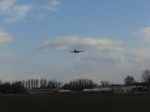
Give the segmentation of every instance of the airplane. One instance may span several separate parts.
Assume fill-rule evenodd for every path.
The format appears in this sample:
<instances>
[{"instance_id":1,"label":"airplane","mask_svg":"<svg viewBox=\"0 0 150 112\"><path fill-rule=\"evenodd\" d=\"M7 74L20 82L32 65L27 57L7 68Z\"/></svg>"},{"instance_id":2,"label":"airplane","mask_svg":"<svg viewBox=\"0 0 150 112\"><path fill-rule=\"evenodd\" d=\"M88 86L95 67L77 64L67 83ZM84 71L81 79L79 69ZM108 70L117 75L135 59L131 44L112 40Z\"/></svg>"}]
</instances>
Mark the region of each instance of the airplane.
<instances>
[{"instance_id":1,"label":"airplane","mask_svg":"<svg viewBox=\"0 0 150 112\"><path fill-rule=\"evenodd\" d=\"M74 49L75 50L70 52L73 53L79 53L84 51L81 51Z\"/></svg>"}]
</instances>

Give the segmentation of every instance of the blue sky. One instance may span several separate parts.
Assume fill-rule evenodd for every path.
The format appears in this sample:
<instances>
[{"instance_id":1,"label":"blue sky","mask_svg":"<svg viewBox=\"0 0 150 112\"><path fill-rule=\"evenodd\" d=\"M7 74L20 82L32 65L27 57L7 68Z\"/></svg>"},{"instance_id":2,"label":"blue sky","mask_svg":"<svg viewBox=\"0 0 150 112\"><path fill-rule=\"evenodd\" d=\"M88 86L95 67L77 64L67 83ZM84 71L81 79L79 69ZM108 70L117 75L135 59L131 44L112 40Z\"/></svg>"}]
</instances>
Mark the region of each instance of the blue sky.
<instances>
[{"instance_id":1,"label":"blue sky","mask_svg":"<svg viewBox=\"0 0 150 112\"><path fill-rule=\"evenodd\" d=\"M100 84L102 80L118 83L124 83L124 78L129 75L132 75L137 81L141 81L141 77L142 71L150 68L150 54L149 50L150 46L150 4L150 0L0 0L0 78L5 81L10 81L34 78L43 78L52 79L54 78L59 81L66 82L80 78L88 78ZM74 49L84 50L84 53L74 54L69 52Z\"/></svg>"}]
</instances>

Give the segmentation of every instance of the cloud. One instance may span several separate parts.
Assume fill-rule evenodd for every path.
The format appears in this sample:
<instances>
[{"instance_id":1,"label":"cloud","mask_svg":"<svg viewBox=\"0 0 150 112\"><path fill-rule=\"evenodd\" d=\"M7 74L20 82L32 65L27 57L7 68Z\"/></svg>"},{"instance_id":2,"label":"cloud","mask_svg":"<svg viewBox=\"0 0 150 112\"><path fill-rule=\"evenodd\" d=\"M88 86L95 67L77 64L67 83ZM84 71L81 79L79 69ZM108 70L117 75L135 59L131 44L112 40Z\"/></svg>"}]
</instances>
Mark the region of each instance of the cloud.
<instances>
[{"instance_id":1,"label":"cloud","mask_svg":"<svg viewBox=\"0 0 150 112\"><path fill-rule=\"evenodd\" d=\"M48 5L41 6L43 7L41 8L51 11L58 11L57 7L61 4L60 3L58 0L52 0L48 3Z\"/></svg>"},{"instance_id":2,"label":"cloud","mask_svg":"<svg viewBox=\"0 0 150 112\"><path fill-rule=\"evenodd\" d=\"M125 51L125 50L122 45L124 43L121 41L117 41L109 39L103 38L82 37L77 36L70 36L66 37L60 37L49 41L45 41L41 44L40 49L44 51L51 52L51 51L58 52L62 51L63 52L69 52L74 49L83 50L84 50L84 53L82 53L78 56L79 60L82 60L80 64L83 63L86 65L96 65L100 63L107 64L113 63L114 64L127 61L134 62L136 62L135 58L135 54ZM71 59L71 60L75 57L70 57ZM91 69L93 68L92 66ZM81 68L83 68L82 66Z\"/></svg>"},{"instance_id":3,"label":"cloud","mask_svg":"<svg viewBox=\"0 0 150 112\"><path fill-rule=\"evenodd\" d=\"M58 11L58 7L60 4L61 3L57 0L51 0L47 2L47 1L42 2L41 0L40 5L35 4L33 1L30 1L30 4L21 4L20 0L0 0L0 14L2 15L1 18L2 18L4 22L9 23L11 23L19 21L25 20L25 19L27 16L41 18L39 19L46 17L46 13L43 11ZM32 10L32 15L27 15L31 13L28 12L31 12Z\"/></svg>"},{"instance_id":4,"label":"cloud","mask_svg":"<svg viewBox=\"0 0 150 112\"><path fill-rule=\"evenodd\" d=\"M146 27L144 28L143 28L136 32L136 34L141 35L144 39L145 42L150 42L150 27Z\"/></svg>"},{"instance_id":5,"label":"cloud","mask_svg":"<svg viewBox=\"0 0 150 112\"><path fill-rule=\"evenodd\" d=\"M48 51L55 50L59 51L63 51L75 49L89 50L96 51L94 50L99 51L116 51L121 50L123 49L119 46L123 43L121 41L117 41L106 39L98 38L84 37L84 38L77 36L65 36L67 37L62 37L56 38L52 40L43 42L40 48L43 50Z\"/></svg>"},{"instance_id":6,"label":"cloud","mask_svg":"<svg viewBox=\"0 0 150 112\"><path fill-rule=\"evenodd\" d=\"M135 59L139 62L147 60L150 60L150 55L149 48L139 48L141 49L136 49L133 53L135 54L136 58Z\"/></svg>"},{"instance_id":7,"label":"cloud","mask_svg":"<svg viewBox=\"0 0 150 112\"><path fill-rule=\"evenodd\" d=\"M6 23L10 23L15 22L19 20L23 20L26 16L27 14L31 9L32 8L31 5L16 5L17 0L2 0L0 3L0 14L2 14L7 17L4 18L4 20Z\"/></svg>"},{"instance_id":8,"label":"cloud","mask_svg":"<svg viewBox=\"0 0 150 112\"><path fill-rule=\"evenodd\" d=\"M12 41L13 40L12 35L8 33L2 29L0 27L0 72L1 70L0 74L1 78L4 71L5 73L5 69L7 71L6 69L8 65L9 66L11 63L12 62L13 62L19 59L19 57L17 57L14 53L7 49L6 44Z\"/></svg>"},{"instance_id":9,"label":"cloud","mask_svg":"<svg viewBox=\"0 0 150 112\"><path fill-rule=\"evenodd\" d=\"M8 42L11 42L12 40L12 36L8 33L6 32L2 29L0 29L0 44L1 46Z\"/></svg>"},{"instance_id":10,"label":"cloud","mask_svg":"<svg viewBox=\"0 0 150 112\"><path fill-rule=\"evenodd\" d=\"M138 42L140 46L136 47L133 51L133 52L131 53L135 55L134 59L138 62L142 62L145 61L143 62L150 60L150 54L149 50L150 44L149 46L150 40L150 27L146 27L139 29L136 33L139 37L140 35L140 41L136 41Z\"/></svg>"},{"instance_id":11,"label":"cloud","mask_svg":"<svg viewBox=\"0 0 150 112\"><path fill-rule=\"evenodd\" d=\"M41 13L40 13L35 16L35 17L39 19L45 18L47 16L45 14Z\"/></svg>"},{"instance_id":12,"label":"cloud","mask_svg":"<svg viewBox=\"0 0 150 112\"><path fill-rule=\"evenodd\" d=\"M103 38L82 37L78 36L68 36L66 37L60 37L53 39L52 40L43 42L41 46L41 49L47 51L61 51L68 52L74 49L75 48L80 50L84 50L85 52L78 55L71 54L69 53L69 57L65 60L66 66L62 65L64 68L61 72L65 71L69 69L70 72L67 74L73 74L72 77L79 78L87 77L94 80L94 81L103 80L108 80L116 82L116 76L120 81L120 82L124 80L122 79L128 75L134 75L134 78L139 80L140 81L138 78L141 71L148 66L149 58L150 54L147 48L147 50L140 48L142 49L133 48L135 49L129 49L125 46L124 42L121 41Z\"/></svg>"},{"instance_id":13,"label":"cloud","mask_svg":"<svg viewBox=\"0 0 150 112\"><path fill-rule=\"evenodd\" d=\"M3 20L8 23L14 22L19 20L23 20L26 16L29 11L31 10L31 6L27 5L21 5L19 6L14 6L11 11L7 12L9 13L9 17L7 19Z\"/></svg>"},{"instance_id":14,"label":"cloud","mask_svg":"<svg viewBox=\"0 0 150 112\"><path fill-rule=\"evenodd\" d=\"M16 1L17 0L2 0L0 3L0 13L4 13L8 12L11 8L12 6L13 8L13 6Z\"/></svg>"}]
</instances>

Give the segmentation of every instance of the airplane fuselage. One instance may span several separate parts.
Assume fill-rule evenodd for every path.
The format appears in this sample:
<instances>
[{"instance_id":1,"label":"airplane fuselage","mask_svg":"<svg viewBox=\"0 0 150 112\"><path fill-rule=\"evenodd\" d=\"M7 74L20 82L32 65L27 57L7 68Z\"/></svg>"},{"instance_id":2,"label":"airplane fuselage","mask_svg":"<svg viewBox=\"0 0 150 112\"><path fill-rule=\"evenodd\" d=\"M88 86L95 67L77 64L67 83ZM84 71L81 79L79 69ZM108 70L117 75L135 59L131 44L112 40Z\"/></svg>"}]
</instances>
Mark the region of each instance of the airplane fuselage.
<instances>
[{"instance_id":1,"label":"airplane fuselage","mask_svg":"<svg viewBox=\"0 0 150 112\"><path fill-rule=\"evenodd\" d=\"M79 53L84 51L73 50L75 51L70 51L73 53Z\"/></svg>"}]
</instances>

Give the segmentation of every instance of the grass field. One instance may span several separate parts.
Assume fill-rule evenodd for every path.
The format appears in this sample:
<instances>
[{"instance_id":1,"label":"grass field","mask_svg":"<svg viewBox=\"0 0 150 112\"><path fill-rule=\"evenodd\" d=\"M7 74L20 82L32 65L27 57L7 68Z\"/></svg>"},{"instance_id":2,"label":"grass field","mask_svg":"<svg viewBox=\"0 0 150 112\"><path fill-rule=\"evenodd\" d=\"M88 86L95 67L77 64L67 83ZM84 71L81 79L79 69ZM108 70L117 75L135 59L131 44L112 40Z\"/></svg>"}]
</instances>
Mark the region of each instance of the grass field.
<instances>
[{"instance_id":1,"label":"grass field","mask_svg":"<svg viewBox=\"0 0 150 112\"><path fill-rule=\"evenodd\" d=\"M0 95L0 112L150 112L150 94L146 93L140 94L101 94L95 93L89 94L85 94L81 93L83 94L62 94L42 95Z\"/></svg>"}]
</instances>

